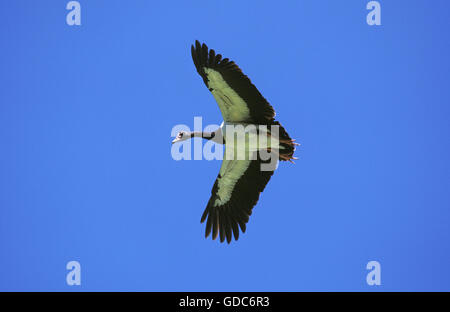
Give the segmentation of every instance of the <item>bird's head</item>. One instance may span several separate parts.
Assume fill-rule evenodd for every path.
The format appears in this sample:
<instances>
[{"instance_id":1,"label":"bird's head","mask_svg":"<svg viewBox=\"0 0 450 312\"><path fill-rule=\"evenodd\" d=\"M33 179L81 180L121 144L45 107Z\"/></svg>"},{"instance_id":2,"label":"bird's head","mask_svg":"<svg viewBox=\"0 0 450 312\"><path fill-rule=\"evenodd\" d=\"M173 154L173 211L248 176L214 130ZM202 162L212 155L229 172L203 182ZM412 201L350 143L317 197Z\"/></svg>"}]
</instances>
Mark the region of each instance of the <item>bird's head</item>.
<instances>
[{"instance_id":1,"label":"bird's head","mask_svg":"<svg viewBox=\"0 0 450 312\"><path fill-rule=\"evenodd\" d=\"M184 131L180 131L172 142L172 144L183 141L188 140L190 138L190 134L188 132Z\"/></svg>"}]
</instances>

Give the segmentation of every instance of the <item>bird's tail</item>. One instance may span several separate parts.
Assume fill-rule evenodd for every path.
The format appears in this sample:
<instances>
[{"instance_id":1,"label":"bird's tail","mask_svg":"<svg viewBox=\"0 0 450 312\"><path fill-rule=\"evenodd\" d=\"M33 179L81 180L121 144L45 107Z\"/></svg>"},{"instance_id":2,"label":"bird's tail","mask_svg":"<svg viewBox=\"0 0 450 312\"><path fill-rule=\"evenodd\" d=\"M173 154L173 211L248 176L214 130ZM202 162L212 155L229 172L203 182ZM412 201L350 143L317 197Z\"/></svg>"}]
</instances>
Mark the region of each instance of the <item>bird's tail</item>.
<instances>
[{"instance_id":1,"label":"bird's tail","mask_svg":"<svg viewBox=\"0 0 450 312\"><path fill-rule=\"evenodd\" d=\"M279 128L279 137L280 147L281 147L278 152L280 161L290 161L291 163L298 158L294 157L294 153L296 149L296 148L299 144L294 142L296 141L295 140L291 138L284 128L278 121L274 121L272 125L277 125Z\"/></svg>"}]
</instances>

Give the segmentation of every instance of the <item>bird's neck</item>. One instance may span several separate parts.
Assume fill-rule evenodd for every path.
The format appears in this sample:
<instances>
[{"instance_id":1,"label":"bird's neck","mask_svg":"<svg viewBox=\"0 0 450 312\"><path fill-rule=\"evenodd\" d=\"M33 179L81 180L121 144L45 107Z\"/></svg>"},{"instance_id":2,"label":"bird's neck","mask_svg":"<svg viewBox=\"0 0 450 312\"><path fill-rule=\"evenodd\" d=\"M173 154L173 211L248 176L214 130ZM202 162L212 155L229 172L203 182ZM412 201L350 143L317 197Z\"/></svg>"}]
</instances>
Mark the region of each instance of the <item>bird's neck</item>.
<instances>
[{"instance_id":1,"label":"bird's neck","mask_svg":"<svg viewBox=\"0 0 450 312\"><path fill-rule=\"evenodd\" d=\"M208 140L212 140L210 139L214 138L215 134L214 132L206 132L199 131L195 132L191 132L191 138L196 137L203 138Z\"/></svg>"}]
</instances>

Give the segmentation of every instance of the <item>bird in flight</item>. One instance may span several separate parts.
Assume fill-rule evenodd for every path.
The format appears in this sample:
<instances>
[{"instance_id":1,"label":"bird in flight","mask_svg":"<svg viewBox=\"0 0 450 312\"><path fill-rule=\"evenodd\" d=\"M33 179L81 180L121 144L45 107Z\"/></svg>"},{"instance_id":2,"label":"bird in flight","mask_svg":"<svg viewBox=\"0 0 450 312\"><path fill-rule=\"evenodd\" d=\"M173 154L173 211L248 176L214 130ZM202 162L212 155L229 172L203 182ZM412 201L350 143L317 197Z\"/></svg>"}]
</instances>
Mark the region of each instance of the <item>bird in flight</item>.
<instances>
[{"instance_id":1,"label":"bird in flight","mask_svg":"<svg viewBox=\"0 0 450 312\"><path fill-rule=\"evenodd\" d=\"M276 161L291 161L296 159L293 155L297 144L291 138L279 122L275 120L275 113L273 108L236 64L227 58L223 57L197 40L191 47L192 58L197 71L218 104L224 120L221 126L215 132L191 132L183 131L178 133L172 144L195 137L199 137L225 145L226 150L243 148L249 153L247 158L232 157L224 158L217 178L213 186L210 198L201 219L202 224L206 219L205 238L212 234L213 240L220 236L220 242L231 242L233 236L236 241L239 237L239 228L244 233L252 211L266 185L275 171L276 166L267 166L263 169L264 164L268 165L269 161L259 154L263 150L276 156ZM228 130L230 126L240 125L248 130L245 144L236 144L235 133ZM249 146L248 139L250 131L257 137L259 143ZM266 138L266 144L260 144L262 136ZM254 124L256 127L247 127Z\"/></svg>"}]
</instances>

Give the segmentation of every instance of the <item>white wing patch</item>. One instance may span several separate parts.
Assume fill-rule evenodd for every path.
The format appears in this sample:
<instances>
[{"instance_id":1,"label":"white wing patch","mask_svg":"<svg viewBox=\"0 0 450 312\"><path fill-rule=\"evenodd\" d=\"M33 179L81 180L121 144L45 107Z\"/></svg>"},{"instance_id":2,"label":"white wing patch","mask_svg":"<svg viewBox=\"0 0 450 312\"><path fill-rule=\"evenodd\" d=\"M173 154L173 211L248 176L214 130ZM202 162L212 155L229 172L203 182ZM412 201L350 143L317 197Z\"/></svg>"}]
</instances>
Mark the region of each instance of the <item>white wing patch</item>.
<instances>
[{"instance_id":1,"label":"white wing patch","mask_svg":"<svg viewBox=\"0 0 450 312\"><path fill-rule=\"evenodd\" d=\"M225 121L234 122L242 122L250 119L250 112L248 107L244 100L227 84L220 73L210 68L204 67L204 70L208 79L208 86L210 90L218 104L221 111L223 117Z\"/></svg>"},{"instance_id":2,"label":"white wing patch","mask_svg":"<svg viewBox=\"0 0 450 312\"><path fill-rule=\"evenodd\" d=\"M221 178L218 179L218 186L217 195L218 197L215 202L213 206L219 206L224 204L230 200L233 190L237 182L246 171L250 165L251 160L226 160L224 159L220 170L220 174Z\"/></svg>"}]
</instances>

